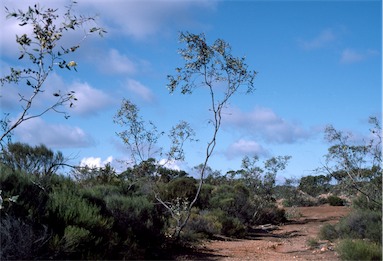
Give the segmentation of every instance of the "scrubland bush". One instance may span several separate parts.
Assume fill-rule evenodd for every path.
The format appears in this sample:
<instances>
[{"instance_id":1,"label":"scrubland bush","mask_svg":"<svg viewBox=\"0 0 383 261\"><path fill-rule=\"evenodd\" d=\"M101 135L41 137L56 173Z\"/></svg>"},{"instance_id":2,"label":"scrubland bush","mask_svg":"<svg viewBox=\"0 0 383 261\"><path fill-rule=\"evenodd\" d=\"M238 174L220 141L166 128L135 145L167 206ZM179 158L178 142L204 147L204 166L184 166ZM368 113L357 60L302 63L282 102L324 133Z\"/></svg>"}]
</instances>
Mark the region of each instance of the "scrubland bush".
<instances>
[{"instance_id":1,"label":"scrubland bush","mask_svg":"<svg viewBox=\"0 0 383 261\"><path fill-rule=\"evenodd\" d=\"M51 235L46 226L38 225L40 224L27 223L15 217L3 213L1 214L0 231L0 260L10 260L35 259L39 257Z\"/></svg>"},{"instance_id":2,"label":"scrubland bush","mask_svg":"<svg viewBox=\"0 0 383 261\"><path fill-rule=\"evenodd\" d=\"M356 210L357 211L352 211L349 215L345 217L339 222L338 227L339 234L341 238L346 238L367 239L382 244L382 213L380 212L364 210L366 211Z\"/></svg>"},{"instance_id":3,"label":"scrubland bush","mask_svg":"<svg viewBox=\"0 0 383 261\"><path fill-rule=\"evenodd\" d=\"M382 260L382 254L381 245L371 242L365 240L357 239L345 239L340 242L337 247L337 251L339 254L342 260Z\"/></svg>"},{"instance_id":4,"label":"scrubland bush","mask_svg":"<svg viewBox=\"0 0 383 261\"><path fill-rule=\"evenodd\" d=\"M333 225L326 223L321 228L319 234L319 238L325 240L333 241L333 240L338 238L339 236L339 235L336 229Z\"/></svg>"},{"instance_id":5,"label":"scrubland bush","mask_svg":"<svg viewBox=\"0 0 383 261\"><path fill-rule=\"evenodd\" d=\"M256 224L278 224L286 222L285 210L277 207L275 206L270 206L270 207L262 209L258 215L257 222Z\"/></svg>"},{"instance_id":6,"label":"scrubland bush","mask_svg":"<svg viewBox=\"0 0 383 261\"><path fill-rule=\"evenodd\" d=\"M244 224L237 218L235 217L221 216L222 224L221 232L222 234L227 236L240 238L244 236L246 233L246 228Z\"/></svg>"},{"instance_id":7,"label":"scrubland bush","mask_svg":"<svg viewBox=\"0 0 383 261\"><path fill-rule=\"evenodd\" d=\"M331 195L331 197L330 195L327 199L328 203L332 206L343 206L345 203L343 199L339 197Z\"/></svg>"},{"instance_id":8,"label":"scrubland bush","mask_svg":"<svg viewBox=\"0 0 383 261\"><path fill-rule=\"evenodd\" d=\"M113 230L117 232L120 244L118 246L123 257L129 259L152 259L153 257L151 251L160 247L163 240L164 231L164 224L162 216L153 203L149 202L147 198L143 196L129 197L121 195L112 195L105 198L106 206L110 212L115 223L114 224Z\"/></svg>"},{"instance_id":9,"label":"scrubland bush","mask_svg":"<svg viewBox=\"0 0 383 261\"><path fill-rule=\"evenodd\" d=\"M222 229L222 224L219 220L218 216L214 212L207 210L203 210L199 212L194 208L190 218L190 219L185 229L185 233L187 233L190 239L195 240L201 238L211 238L215 234L219 234ZM190 235L194 234L194 236Z\"/></svg>"}]
</instances>

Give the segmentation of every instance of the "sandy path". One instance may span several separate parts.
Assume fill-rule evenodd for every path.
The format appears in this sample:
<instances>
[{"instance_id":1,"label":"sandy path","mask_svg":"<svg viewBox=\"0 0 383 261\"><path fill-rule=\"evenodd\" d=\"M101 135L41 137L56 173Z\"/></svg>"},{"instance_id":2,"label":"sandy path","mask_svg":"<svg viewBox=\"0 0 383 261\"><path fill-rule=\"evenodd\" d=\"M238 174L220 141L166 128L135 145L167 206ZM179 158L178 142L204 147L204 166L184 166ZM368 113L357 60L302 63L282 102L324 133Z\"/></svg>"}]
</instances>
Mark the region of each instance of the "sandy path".
<instances>
[{"instance_id":1,"label":"sandy path","mask_svg":"<svg viewBox=\"0 0 383 261\"><path fill-rule=\"evenodd\" d=\"M339 260L331 242L325 241L318 241L319 245L315 247L308 247L308 239L316 239L321 226L326 223L336 223L341 217L346 215L349 211L349 207L318 206L320 207L301 207L296 209L302 216L285 225L276 227L272 230L267 230L268 227L260 227L254 230L249 239L233 240L212 240L204 243L195 255L182 256L177 260L212 260L229 261L252 260L280 260L284 261L293 260Z\"/></svg>"}]
</instances>

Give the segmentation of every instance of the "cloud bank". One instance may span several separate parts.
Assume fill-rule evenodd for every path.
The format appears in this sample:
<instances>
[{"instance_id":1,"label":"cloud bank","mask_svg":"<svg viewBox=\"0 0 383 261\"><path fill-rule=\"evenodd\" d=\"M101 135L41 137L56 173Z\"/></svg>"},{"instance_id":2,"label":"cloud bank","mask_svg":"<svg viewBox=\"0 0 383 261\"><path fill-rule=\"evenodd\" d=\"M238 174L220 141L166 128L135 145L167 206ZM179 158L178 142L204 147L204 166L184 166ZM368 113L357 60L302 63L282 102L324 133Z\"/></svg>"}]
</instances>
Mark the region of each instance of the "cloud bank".
<instances>
[{"instance_id":1,"label":"cloud bank","mask_svg":"<svg viewBox=\"0 0 383 261\"><path fill-rule=\"evenodd\" d=\"M14 133L18 141L30 144L31 145L36 145L43 144L50 148L58 149L67 148L75 148L88 147L93 146L95 142L91 136L79 127L71 126L60 124L49 124L40 118L36 118L23 122L19 127L15 129Z\"/></svg>"},{"instance_id":2,"label":"cloud bank","mask_svg":"<svg viewBox=\"0 0 383 261\"><path fill-rule=\"evenodd\" d=\"M293 143L310 137L310 132L304 129L296 123L290 122L284 119L268 108L258 106L249 112L244 112L236 108L228 108L226 112L223 115L223 121L227 128L238 131L252 139L261 140L270 143Z\"/></svg>"}]
</instances>

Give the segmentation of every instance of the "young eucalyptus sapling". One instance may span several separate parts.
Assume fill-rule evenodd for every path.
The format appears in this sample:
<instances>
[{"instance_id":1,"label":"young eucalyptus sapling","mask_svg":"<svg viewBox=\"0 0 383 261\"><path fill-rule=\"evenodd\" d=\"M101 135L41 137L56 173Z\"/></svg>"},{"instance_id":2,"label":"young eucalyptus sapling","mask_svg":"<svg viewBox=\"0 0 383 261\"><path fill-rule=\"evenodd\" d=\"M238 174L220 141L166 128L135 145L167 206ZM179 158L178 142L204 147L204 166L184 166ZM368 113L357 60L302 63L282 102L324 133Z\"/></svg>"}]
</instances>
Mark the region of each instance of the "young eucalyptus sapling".
<instances>
[{"instance_id":1,"label":"young eucalyptus sapling","mask_svg":"<svg viewBox=\"0 0 383 261\"><path fill-rule=\"evenodd\" d=\"M56 9L48 8L42 8L37 4L33 6L29 6L26 11L19 10L15 11L11 11L6 7L7 18L12 18L18 21L20 27L26 27L32 31L21 35L16 35L16 43L20 50L19 60L25 62L16 67L10 67L10 74L0 77L0 82L2 87L7 84L17 86L24 89L18 93L21 111L17 117L11 121L8 113L1 121L2 133L0 137L0 143L3 144L5 138L9 138L13 130L25 121L42 116L49 111L53 111L64 115L65 119L69 117L68 113L59 108L67 104L72 107L77 99L74 91L51 91L54 101L45 108L33 111L34 105L38 97L42 96L42 93L49 91L46 81L49 75L57 68L72 70L76 70L77 63L74 61L66 61L65 57L76 51L80 46L82 42L89 35L97 32L101 35L106 32L101 28L97 27L86 29L90 22L95 22L94 17L78 16L74 15L73 5L76 3L72 1L61 18ZM84 29L84 37L76 44L70 47L64 47L60 45L63 37L70 31L75 31L80 29ZM29 89L29 93L27 95L25 89Z\"/></svg>"},{"instance_id":2,"label":"young eucalyptus sapling","mask_svg":"<svg viewBox=\"0 0 383 261\"><path fill-rule=\"evenodd\" d=\"M184 66L176 68L176 74L168 76L168 88L171 94L180 88L181 94L191 94L197 87L204 87L208 92L211 101L210 110L212 113L212 117L211 121L213 132L210 140L208 141L202 167L199 174L199 182L197 191L193 200L185 207L186 214L179 218L177 226L174 234L177 238L188 221L193 207L199 196L205 176L205 171L208 165L208 162L214 151L217 141L217 137L222 121L222 112L232 96L238 92L241 88L245 88L247 93L252 93L254 89L253 82L257 72L249 70L244 57L240 58L234 57L231 53L231 49L230 45L221 39L216 40L213 44L208 45L204 34L194 34L188 32L180 34L180 41L187 46L179 51L180 55L185 61ZM168 209L172 211L171 207L167 206L165 202L161 202Z\"/></svg>"}]
</instances>

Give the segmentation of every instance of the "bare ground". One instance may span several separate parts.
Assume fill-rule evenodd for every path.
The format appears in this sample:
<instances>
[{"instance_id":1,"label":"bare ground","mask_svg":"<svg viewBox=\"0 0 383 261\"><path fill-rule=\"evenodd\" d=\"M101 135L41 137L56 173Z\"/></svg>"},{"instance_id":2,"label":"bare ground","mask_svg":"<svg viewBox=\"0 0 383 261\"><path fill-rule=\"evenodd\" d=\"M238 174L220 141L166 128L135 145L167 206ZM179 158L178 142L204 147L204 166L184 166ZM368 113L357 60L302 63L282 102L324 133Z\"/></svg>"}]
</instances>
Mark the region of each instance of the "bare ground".
<instances>
[{"instance_id":1,"label":"bare ground","mask_svg":"<svg viewBox=\"0 0 383 261\"><path fill-rule=\"evenodd\" d=\"M250 234L248 238L239 240L226 238L221 238L218 240L212 240L204 242L193 254L179 256L176 260L196 260L219 261L265 260L279 260L283 261L296 260L339 260L332 243L328 241L321 241L317 239L319 230L325 223L329 223L333 224L337 222L350 211L348 207L324 206L314 207L301 207L294 209L286 208L286 211L300 213L300 217L297 215L284 225L278 226L262 226L255 228ZM318 243L317 245L309 244L310 241Z\"/></svg>"}]
</instances>

